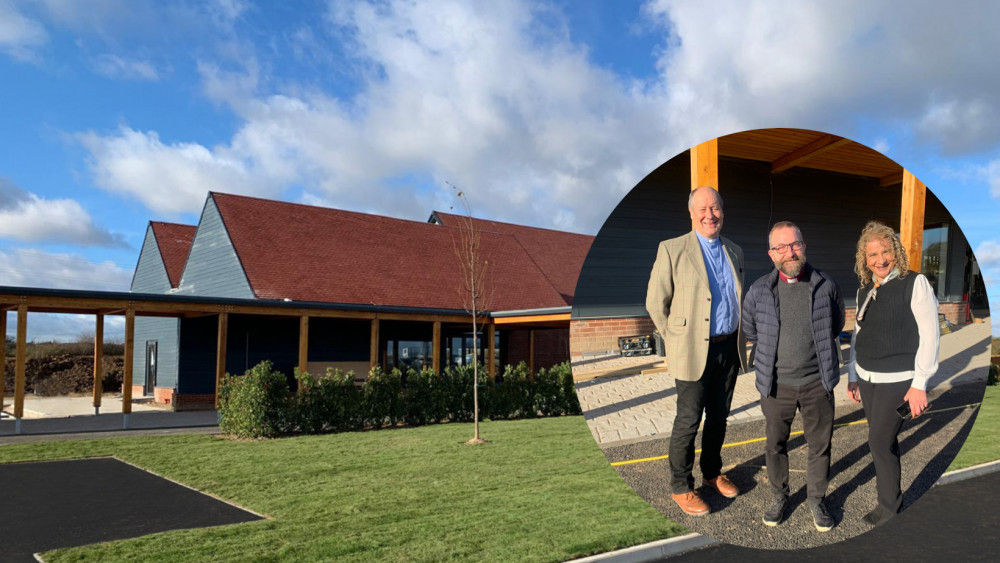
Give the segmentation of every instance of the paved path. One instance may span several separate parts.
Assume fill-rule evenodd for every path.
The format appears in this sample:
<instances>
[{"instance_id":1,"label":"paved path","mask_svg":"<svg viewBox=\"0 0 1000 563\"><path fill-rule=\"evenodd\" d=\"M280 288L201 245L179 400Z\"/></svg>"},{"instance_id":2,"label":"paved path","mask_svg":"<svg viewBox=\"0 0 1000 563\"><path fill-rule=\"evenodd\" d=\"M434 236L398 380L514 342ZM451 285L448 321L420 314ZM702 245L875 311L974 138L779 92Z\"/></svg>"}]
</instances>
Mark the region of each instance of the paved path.
<instances>
[{"instance_id":1,"label":"paved path","mask_svg":"<svg viewBox=\"0 0 1000 563\"><path fill-rule=\"evenodd\" d=\"M657 362L649 357L631 358L610 357L578 359L573 365L576 389L585 418L596 441L604 448L669 435L676 412L674 382L669 373L661 372L643 375L639 372ZM985 323L965 325L942 337L938 375L932 380L931 400L954 385L970 381L986 381L990 357L991 326L988 318ZM738 376L730 419L732 423L746 422L762 418L754 372ZM854 405L846 396L847 375L844 367L840 383L835 393L838 408ZM607 372L609 369L626 374L586 379L596 373ZM850 351L846 345L841 349L846 360Z\"/></svg>"}]
</instances>

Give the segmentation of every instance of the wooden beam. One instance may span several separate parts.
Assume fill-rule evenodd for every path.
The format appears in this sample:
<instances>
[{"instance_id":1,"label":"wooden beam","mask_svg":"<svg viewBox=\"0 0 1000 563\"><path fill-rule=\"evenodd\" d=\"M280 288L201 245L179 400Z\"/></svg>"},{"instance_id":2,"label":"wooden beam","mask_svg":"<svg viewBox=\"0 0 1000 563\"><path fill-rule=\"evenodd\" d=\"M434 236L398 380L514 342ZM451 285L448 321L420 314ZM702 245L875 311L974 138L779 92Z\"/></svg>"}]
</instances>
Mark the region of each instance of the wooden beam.
<instances>
[{"instance_id":1,"label":"wooden beam","mask_svg":"<svg viewBox=\"0 0 1000 563\"><path fill-rule=\"evenodd\" d=\"M122 387L122 414L130 414L132 409L132 389L133 375L134 353L135 311L131 308L127 308L125 316L125 330L123 380Z\"/></svg>"},{"instance_id":2,"label":"wooden beam","mask_svg":"<svg viewBox=\"0 0 1000 563\"><path fill-rule=\"evenodd\" d=\"M923 230L925 209L926 189L925 185L910 172L905 169L903 173L900 225L900 240L909 258L910 269L918 272L921 270Z\"/></svg>"},{"instance_id":3,"label":"wooden beam","mask_svg":"<svg viewBox=\"0 0 1000 563\"><path fill-rule=\"evenodd\" d=\"M15 369L15 385L14 414L15 418L19 419L23 417L23 408L25 389L26 359L26 342L27 320L28 311L27 304L18 304L17 315L16 340Z\"/></svg>"},{"instance_id":4,"label":"wooden beam","mask_svg":"<svg viewBox=\"0 0 1000 563\"><path fill-rule=\"evenodd\" d=\"M215 409L219 409L221 385L226 372L226 364L228 329L228 313L223 312L218 314L217 335L217 347L215 377Z\"/></svg>"},{"instance_id":5,"label":"wooden beam","mask_svg":"<svg viewBox=\"0 0 1000 563\"><path fill-rule=\"evenodd\" d=\"M535 371L534 367L535 363L535 330L531 329L533 330L529 330L529 360L528 364L529 368L529 372L531 375L531 379L534 380L534 375Z\"/></svg>"},{"instance_id":6,"label":"wooden beam","mask_svg":"<svg viewBox=\"0 0 1000 563\"><path fill-rule=\"evenodd\" d=\"M496 349L495 345L496 329L496 325L492 323L487 325L487 353L486 357L487 365L487 371L491 377L496 377L495 357Z\"/></svg>"},{"instance_id":7,"label":"wooden beam","mask_svg":"<svg viewBox=\"0 0 1000 563\"><path fill-rule=\"evenodd\" d=\"M903 171L886 175L879 178L879 186L884 187L893 185L901 183L903 180Z\"/></svg>"},{"instance_id":8,"label":"wooden beam","mask_svg":"<svg viewBox=\"0 0 1000 563\"><path fill-rule=\"evenodd\" d=\"M435 374L440 374L441 358L440 350L441 346L441 322L436 320L433 324L432 347L432 368Z\"/></svg>"},{"instance_id":9,"label":"wooden beam","mask_svg":"<svg viewBox=\"0 0 1000 563\"><path fill-rule=\"evenodd\" d=\"M537 315L502 317L495 317L493 321L496 325L519 323L536 323L558 321L564 321L568 323L571 317L571 313L561 313L559 314Z\"/></svg>"},{"instance_id":10,"label":"wooden beam","mask_svg":"<svg viewBox=\"0 0 1000 563\"><path fill-rule=\"evenodd\" d=\"M370 368L374 368L379 365L379 319L376 318L371 320L370 353Z\"/></svg>"},{"instance_id":11,"label":"wooden beam","mask_svg":"<svg viewBox=\"0 0 1000 563\"><path fill-rule=\"evenodd\" d=\"M92 398L93 406L97 409L101 406L102 394L103 364L104 315L97 313L95 327L93 356L94 360L93 373L93 383Z\"/></svg>"},{"instance_id":12,"label":"wooden beam","mask_svg":"<svg viewBox=\"0 0 1000 563\"><path fill-rule=\"evenodd\" d=\"M718 175L718 139L712 139L691 148L690 152L691 166L691 190L704 186L710 186L717 190L719 189Z\"/></svg>"},{"instance_id":13,"label":"wooden beam","mask_svg":"<svg viewBox=\"0 0 1000 563\"><path fill-rule=\"evenodd\" d=\"M308 349L309 327L309 316L300 316L299 335L298 360L298 368L300 376L305 374L308 370Z\"/></svg>"},{"instance_id":14,"label":"wooden beam","mask_svg":"<svg viewBox=\"0 0 1000 563\"><path fill-rule=\"evenodd\" d=\"M6 355L6 342L7 320L7 310L0 304L0 336L2 336L4 340L2 345L0 345L0 411L3 411L3 400L5 392L5 377Z\"/></svg>"},{"instance_id":15,"label":"wooden beam","mask_svg":"<svg viewBox=\"0 0 1000 563\"><path fill-rule=\"evenodd\" d=\"M850 143L850 140L829 133L802 147L780 157L772 162L771 172L780 172L802 164L807 161L829 151Z\"/></svg>"}]
</instances>

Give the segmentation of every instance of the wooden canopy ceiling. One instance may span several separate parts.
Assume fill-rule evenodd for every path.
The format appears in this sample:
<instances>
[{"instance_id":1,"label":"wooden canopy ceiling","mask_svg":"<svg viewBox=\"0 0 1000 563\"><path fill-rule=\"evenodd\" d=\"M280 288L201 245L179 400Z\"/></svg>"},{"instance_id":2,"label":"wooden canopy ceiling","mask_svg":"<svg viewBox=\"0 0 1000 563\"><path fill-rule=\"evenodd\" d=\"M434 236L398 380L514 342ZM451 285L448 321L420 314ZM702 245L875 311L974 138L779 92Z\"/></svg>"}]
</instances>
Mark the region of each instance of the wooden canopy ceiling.
<instances>
[{"instance_id":1,"label":"wooden canopy ceiling","mask_svg":"<svg viewBox=\"0 0 1000 563\"><path fill-rule=\"evenodd\" d=\"M770 162L774 172L780 172L796 166L878 178L880 185L886 186L901 183L903 178L903 168L891 159L872 149L851 140L834 135L810 130L781 128L751 130L718 138L718 155Z\"/></svg>"}]
</instances>

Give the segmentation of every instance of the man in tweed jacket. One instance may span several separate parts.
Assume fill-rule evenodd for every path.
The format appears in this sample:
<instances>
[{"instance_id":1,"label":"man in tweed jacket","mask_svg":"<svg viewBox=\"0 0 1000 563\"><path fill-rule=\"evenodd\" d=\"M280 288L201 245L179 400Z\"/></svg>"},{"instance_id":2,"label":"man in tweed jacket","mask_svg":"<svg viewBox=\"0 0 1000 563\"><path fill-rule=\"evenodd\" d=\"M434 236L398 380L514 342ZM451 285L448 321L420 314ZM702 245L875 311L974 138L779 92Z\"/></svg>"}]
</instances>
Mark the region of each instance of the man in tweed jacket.
<instances>
[{"instance_id":1,"label":"man in tweed jacket","mask_svg":"<svg viewBox=\"0 0 1000 563\"><path fill-rule=\"evenodd\" d=\"M776 268L751 284L743 303L742 328L748 339L755 343L756 385L761 395L761 407L766 419L765 432L766 436L765 459L773 502L763 515L764 525L775 526L781 522L789 502L788 442L792 423L797 409L801 414L804 433L808 446L808 458L806 480L809 505L816 529L824 533L836 524L824 504L829 481L831 444L834 415L833 391L839 380L840 366L838 338L844 324L844 305L841 292L834 279L807 264L806 248L801 231L792 223L784 221L775 224L770 231L768 253Z\"/></svg>"},{"instance_id":2,"label":"man in tweed jacket","mask_svg":"<svg viewBox=\"0 0 1000 563\"><path fill-rule=\"evenodd\" d=\"M648 285L646 307L665 344L666 362L676 385L677 407L669 447L672 497L684 513L695 516L709 513L710 508L695 489L693 480L694 444L701 417L705 416L700 467L704 484L730 499L740 494L738 489L722 472L721 452L738 369L746 366L742 351L744 341L740 332L740 316L744 277L743 254L739 246L720 235L724 217L722 197L712 187L700 187L690 193L688 204L694 230L686 235L661 242Z\"/></svg>"}]
</instances>

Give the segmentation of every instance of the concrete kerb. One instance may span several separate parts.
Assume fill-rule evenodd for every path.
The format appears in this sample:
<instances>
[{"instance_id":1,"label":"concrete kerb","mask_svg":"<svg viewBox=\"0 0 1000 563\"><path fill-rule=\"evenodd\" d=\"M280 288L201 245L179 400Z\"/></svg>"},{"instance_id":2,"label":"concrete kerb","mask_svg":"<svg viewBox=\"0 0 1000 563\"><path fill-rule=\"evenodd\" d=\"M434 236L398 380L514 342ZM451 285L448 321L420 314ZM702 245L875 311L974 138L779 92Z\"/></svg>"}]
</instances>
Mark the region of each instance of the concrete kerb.
<instances>
[{"instance_id":1,"label":"concrete kerb","mask_svg":"<svg viewBox=\"0 0 1000 563\"><path fill-rule=\"evenodd\" d=\"M665 558L717 544L720 541L695 533L692 533L663 540L659 540L618 550L572 560L575 563L607 562L614 563L642 563L661 560ZM971 467L945 473L939 479L933 486L945 485L995 472L1000 471L1000 459Z\"/></svg>"}]
</instances>

